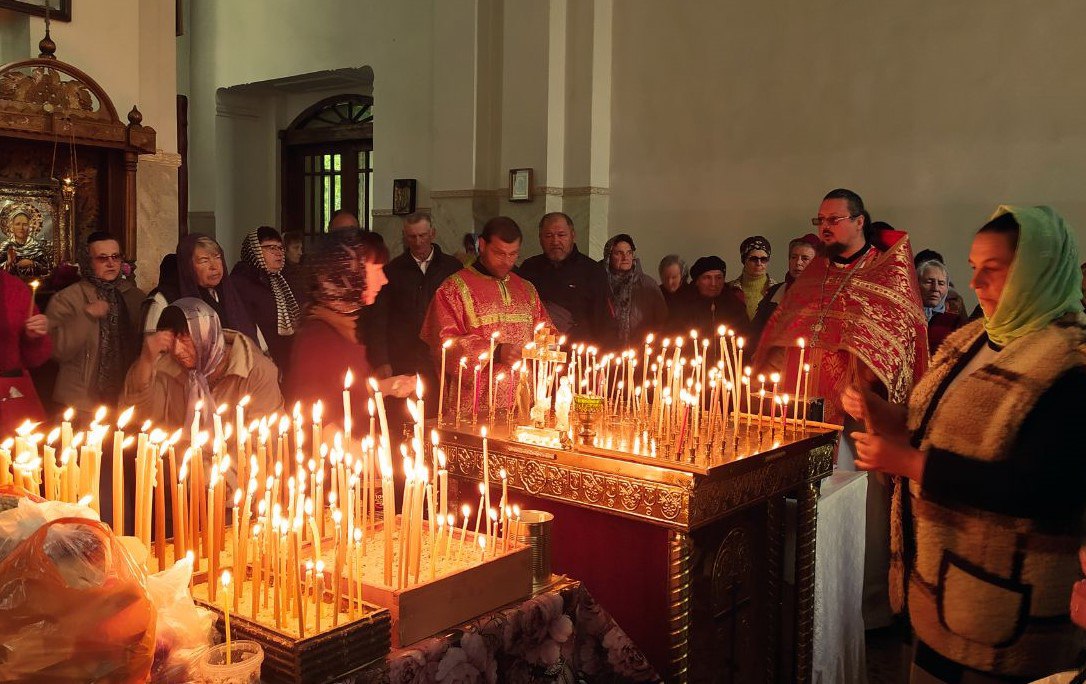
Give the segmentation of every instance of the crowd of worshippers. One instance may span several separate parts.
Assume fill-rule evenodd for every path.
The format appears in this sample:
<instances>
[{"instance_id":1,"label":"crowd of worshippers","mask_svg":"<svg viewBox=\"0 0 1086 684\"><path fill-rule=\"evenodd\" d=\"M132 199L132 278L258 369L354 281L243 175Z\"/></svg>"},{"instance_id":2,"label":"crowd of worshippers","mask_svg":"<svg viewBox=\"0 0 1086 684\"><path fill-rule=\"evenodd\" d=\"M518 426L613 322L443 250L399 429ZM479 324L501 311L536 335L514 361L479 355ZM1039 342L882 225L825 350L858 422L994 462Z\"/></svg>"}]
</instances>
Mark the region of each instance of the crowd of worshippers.
<instances>
[{"instance_id":1,"label":"crowd of worshippers","mask_svg":"<svg viewBox=\"0 0 1086 684\"><path fill-rule=\"evenodd\" d=\"M153 419L180 425L188 397L187 371L194 368L213 382L217 399L232 402L245 395L271 412L285 403L316 398L337 383L349 366L356 376L380 378L387 395L404 395L414 375L436 382L435 351L420 335L427 311L441 283L463 268L480 267L479 252L488 248L487 236L465 233L460 251L451 256L440 248L431 216L413 213L402 221L403 253L392 259L380 234L361 230L354 215L340 210L307 255L302 234L260 227L243 237L239 261L228 271L222 247L209 235L189 234L161 261L157 286L145 295L122 273L120 243L104 231L90 234L83 245L78 280L50 297L44 316L32 316L26 324L40 351L26 360L7 352L4 368L35 367L51 355L59 367L51 399L56 411L69 406L88 416L100 405L139 405ZM588 342L605 351L641 344L648 333L712 335L721 324L745 336L751 351L787 290L822 249L822 239L812 231L789 241L783 278L773 278L773 247L765 236L749 236L738 245L738 268L730 272L724 257L700 256L689 268L681 255L667 254L658 263L659 282L643 270L634 237L623 232L608 239L599 262L578 250L575 222L563 212L546 213L537 224L541 252L511 270L533 285L552 325L571 340ZM932 354L950 333L981 313L979 304L970 315L941 254L926 248L915 255L914 265ZM871 232L892 230L888 223L874 222L864 213ZM514 261L518 259L522 240L516 239ZM167 357L153 373L159 356Z\"/></svg>"},{"instance_id":2,"label":"crowd of worshippers","mask_svg":"<svg viewBox=\"0 0 1086 684\"><path fill-rule=\"evenodd\" d=\"M348 368L359 378L375 378L385 396L404 398L415 388L417 376L436 389L438 365L452 378L488 352L502 369L511 370L542 320L573 340L612 350L643 343L646 333L714 335L721 324L747 337L754 372L776 370L787 380L809 366L810 395L823 399L825 421L843 425L835 467L868 470L862 619L869 630L891 625L892 613L906 610L914 640L913 681L1028 681L1075 664L1080 642L1074 624L1086 628L1086 589L1077 554L1086 529L1086 428L1081 399L1086 392L1085 272L1072 230L1051 207L1002 206L976 231L969 249L970 285L980 304L969 313L944 258L929 249L914 255L908 234L872 220L858 193L836 188L822 199L810 231L788 242L784 279L776 282L773 246L761 235L742 239L732 273L721 256L701 256L687 269L683 258L668 254L658 264L659 283L643 271L633 235L617 234L607 241L601 263L578 251L574 221L563 213L548 213L537 223L541 254L517 264L525 237L515 220L493 217L453 255L441 251L430 216L412 213L402 223L404 252L392 259L380 235L360 230L356 217L340 211L306 253L300 236L261 226L244 237L240 260L228 274L221 246L209 236L188 234L161 263L158 286L146 296L121 274L121 246L108 233L93 233L84 242L79 281L55 292L42 315L23 281L0 270L4 315L0 319L0 434L11 434L17 420L44 414L27 372L53 358L60 367L51 399L88 415L101 405L136 406L141 416L165 427L186 425L196 405L236 404L247 396L252 416L323 398L327 425L342 425L338 395ZM511 406L513 392L492 396L496 407ZM354 402L354 424L363 424L364 402Z\"/></svg>"}]
</instances>

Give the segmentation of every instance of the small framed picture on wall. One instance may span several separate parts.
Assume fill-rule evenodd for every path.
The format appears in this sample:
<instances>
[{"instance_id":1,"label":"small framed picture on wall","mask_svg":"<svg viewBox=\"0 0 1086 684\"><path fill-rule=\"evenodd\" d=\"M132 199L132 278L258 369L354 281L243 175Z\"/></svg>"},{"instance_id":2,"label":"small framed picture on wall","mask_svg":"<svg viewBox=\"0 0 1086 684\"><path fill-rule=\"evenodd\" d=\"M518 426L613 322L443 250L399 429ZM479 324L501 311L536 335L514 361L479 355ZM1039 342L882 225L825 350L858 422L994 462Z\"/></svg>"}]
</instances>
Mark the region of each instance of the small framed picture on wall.
<instances>
[{"instance_id":1,"label":"small framed picture on wall","mask_svg":"<svg viewBox=\"0 0 1086 684\"><path fill-rule=\"evenodd\" d=\"M416 209L416 195L417 179L395 179L394 184L392 213L395 215L407 215L413 213Z\"/></svg>"},{"instance_id":2,"label":"small framed picture on wall","mask_svg":"<svg viewBox=\"0 0 1086 684\"><path fill-rule=\"evenodd\" d=\"M530 168L510 169L509 190L509 201L531 201L533 189L533 170Z\"/></svg>"}]
</instances>

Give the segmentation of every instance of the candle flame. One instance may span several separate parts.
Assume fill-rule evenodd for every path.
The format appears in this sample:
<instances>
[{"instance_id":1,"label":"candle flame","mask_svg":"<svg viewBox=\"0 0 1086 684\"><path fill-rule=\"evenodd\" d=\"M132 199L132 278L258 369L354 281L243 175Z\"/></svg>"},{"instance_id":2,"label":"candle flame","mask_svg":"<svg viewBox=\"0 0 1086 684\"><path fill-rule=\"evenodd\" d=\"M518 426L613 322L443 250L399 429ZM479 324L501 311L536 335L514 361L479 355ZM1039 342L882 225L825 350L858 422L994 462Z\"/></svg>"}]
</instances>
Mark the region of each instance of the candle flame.
<instances>
[{"instance_id":1,"label":"candle flame","mask_svg":"<svg viewBox=\"0 0 1086 684\"><path fill-rule=\"evenodd\" d=\"M140 432L148 432L151 428L153 422L149 419L142 424L140 428Z\"/></svg>"},{"instance_id":2,"label":"candle flame","mask_svg":"<svg viewBox=\"0 0 1086 684\"><path fill-rule=\"evenodd\" d=\"M481 496L485 493L485 485L481 482L479 483L478 484L478 489Z\"/></svg>"},{"instance_id":3,"label":"candle flame","mask_svg":"<svg viewBox=\"0 0 1086 684\"><path fill-rule=\"evenodd\" d=\"M194 408L195 411L198 412L202 411L203 407L203 400L198 400L195 405Z\"/></svg>"},{"instance_id":4,"label":"candle flame","mask_svg":"<svg viewBox=\"0 0 1086 684\"><path fill-rule=\"evenodd\" d=\"M446 456L443 450L438 449L436 453L437 453L438 462L440 470L446 468Z\"/></svg>"},{"instance_id":5,"label":"candle flame","mask_svg":"<svg viewBox=\"0 0 1086 684\"><path fill-rule=\"evenodd\" d=\"M313 423L320 424L323 412L323 405L321 400L319 400L312 406L312 419Z\"/></svg>"},{"instance_id":6,"label":"candle flame","mask_svg":"<svg viewBox=\"0 0 1086 684\"><path fill-rule=\"evenodd\" d=\"M89 506L93 499L93 495L87 494L78 501L78 505L83 506Z\"/></svg>"},{"instance_id":7,"label":"candle flame","mask_svg":"<svg viewBox=\"0 0 1086 684\"><path fill-rule=\"evenodd\" d=\"M379 393L378 385L376 379L372 377L368 378L368 383L371 389L375 393Z\"/></svg>"},{"instance_id":8,"label":"candle flame","mask_svg":"<svg viewBox=\"0 0 1086 684\"><path fill-rule=\"evenodd\" d=\"M507 478L507 473L505 469L501 468L499 472L499 478L503 480Z\"/></svg>"},{"instance_id":9,"label":"candle flame","mask_svg":"<svg viewBox=\"0 0 1086 684\"><path fill-rule=\"evenodd\" d=\"M59 428L55 428L49 432L46 438L46 443L51 445L59 438L60 430Z\"/></svg>"},{"instance_id":10,"label":"candle flame","mask_svg":"<svg viewBox=\"0 0 1086 684\"><path fill-rule=\"evenodd\" d=\"M797 343L798 345L801 349L805 348L805 338L801 337L797 339Z\"/></svg>"},{"instance_id":11,"label":"candle flame","mask_svg":"<svg viewBox=\"0 0 1086 684\"><path fill-rule=\"evenodd\" d=\"M442 346L443 349L448 349L452 344L453 340L451 339L447 339L443 341Z\"/></svg>"},{"instance_id":12,"label":"candle flame","mask_svg":"<svg viewBox=\"0 0 1086 684\"><path fill-rule=\"evenodd\" d=\"M230 584L232 579L232 575L230 570L223 570L221 577L221 583L224 589L228 588Z\"/></svg>"},{"instance_id":13,"label":"candle flame","mask_svg":"<svg viewBox=\"0 0 1086 684\"><path fill-rule=\"evenodd\" d=\"M481 535L477 537L478 544L481 550L485 551L486 545L486 537Z\"/></svg>"},{"instance_id":14,"label":"candle flame","mask_svg":"<svg viewBox=\"0 0 1086 684\"><path fill-rule=\"evenodd\" d=\"M487 438L487 427L483 425L480 429L480 433L482 438L485 439Z\"/></svg>"},{"instance_id":15,"label":"candle flame","mask_svg":"<svg viewBox=\"0 0 1086 684\"><path fill-rule=\"evenodd\" d=\"M30 284L30 288L31 286L32 290L36 290L40 285L40 284L39 280L35 279Z\"/></svg>"},{"instance_id":16,"label":"candle flame","mask_svg":"<svg viewBox=\"0 0 1086 684\"><path fill-rule=\"evenodd\" d=\"M344 377L344 390L348 390L352 386L354 378L351 368L348 368Z\"/></svg>"},{"instance_id":17,"label":"candle flame","mask_svg":"<svg viewBox=\"0 0 1086 684\"><path fill-rule=\"evenodd\" d=\"M234 495L234 506L236 507L240 506L241 501L242 497L242 491L240 488L236 488Z\"/></svg>"},{"instance_id":18,"label":"candle flame","mask_svg":"<svg viewBox=\"0 0 1086 684\"><path fill-rule=\"evenodd\" d=\"M420 401L423 397L423 384L421 380L421 376L417 374L416 377L416 396Z\"/></svg>"},{"instance_id":19,"label":"candle flame","mask_svg":"<svg viewBox=\"0 0 1086 684\"><path fill-rule=\"evenodd\" d=\"M462 515L467 519L470 515L471 511L471 507L467 504L463 504L461 508Z\"/></svg>"},{"instance_id":20,"label":"candle flame","mask_svg":"<svg viewBox=\"0 0 1086 684\"><path fill-rule=\"evenodd\" d=\"M127 449L131 447L135 442L135 436L129 435L122 441L122 449Z\"/></svg>"},{"instance_id":21,"label":"candle flame","mask_svg":"<svg viewBox=\"0 0 1086 684\"><path fill-rule=\"evenodd\" d=\"M64 422L70 422L74 416L74 408L68 407L63 414L63 418Z\"/></svg>"},{"instance_id":22,"label":"candle flame","mask_svg":"<svg viewBox=\"0 0 1086 684\"><path fill-rule=\"evenodd\" d=\"M494 508L490 508L488 511L488 516L492 521L496 521L498 518L498 513Z\"/></svg>"},{"instance_id":23,"label":"candle flame","mask_svg":"<svg viewBox=\"0 0 1086 684\"><path fill-rule=\"evenodd\" d=\"M778 373L772 373L770 376L770 381L773 383L778 383L780 380L780 374Z\"/></svg>"},{"instance_id":24,"label":"candle flame","mask_svg":"<svg viewBox=\"0 0 1086 684\"><path fill-rule=\"evenodd\" d=\"M324 570L324 564L322 560L318 560L315 565L315 569L318 574L323 574Z\"/></svg>"}]
</instances>

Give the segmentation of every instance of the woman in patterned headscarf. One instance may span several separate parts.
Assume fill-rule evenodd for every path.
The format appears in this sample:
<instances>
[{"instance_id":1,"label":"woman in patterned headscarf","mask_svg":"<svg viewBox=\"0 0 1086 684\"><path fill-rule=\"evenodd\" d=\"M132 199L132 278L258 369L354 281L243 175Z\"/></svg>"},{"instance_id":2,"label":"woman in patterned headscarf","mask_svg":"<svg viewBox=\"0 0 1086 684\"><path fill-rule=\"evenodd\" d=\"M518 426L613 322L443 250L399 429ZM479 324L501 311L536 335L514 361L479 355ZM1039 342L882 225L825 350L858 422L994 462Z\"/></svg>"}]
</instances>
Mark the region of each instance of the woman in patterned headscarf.
<instances>
[{"instance_id":1,"label":"woman in patterned headscarf","mask_svg":"<svg viewBox=\"0 0 1086 684\"><path fill-rule=\"evenodd\" d=\"M383 269L389 255L382 242L364 242L355 235L345 232L329 235L313 254L306 255L310 300L293 342L288 372L285 376L284 389L290 403L297 401L308 404L323 400L325 424L343 425L342 402L337 400L348 369L352 372L360 397L369 391L367 382L372 373L367 357L365 345L359 341L358 320L363 307L372 304L386 280ZM396 376L379 381L380 390L386 395L404 397L414 388L415 376ZM359 425L365 416L365 401L354 401L354 425Z\"/></svg>"},{"instance_id":2,"label":"woman in patterned headscarf","mask_svg":"<svg viewBox=\"0 0 1086 684\"><path fill-rule=\"evenodd\" d=\"M274 228L263 226L248 233L242 243L241 258L232 271L231 276L240 299L256 323L268 345L269 354L284 373L289 359L291 343L300 318L299 307L294 293L282 273L285 265L285 251L282 239Z\"/></svg>"},{"instance_id":3,"label":"woman in patterned headscarf","mask_svg":"<svg viewBox=\"0 0 1086 684\"><path fill-rule=\"evenodd\" d=\"M145 337L141 354L128 372L119 404L123 406L135 405L140 413L140 420L150 419L159 427L169 430L191 424L197 402L203 402L205 418L220 404L235 405L246 396L250 397L249 409L255 417L282 409L283 403L277 380L278 370L249 337L232 330L224 330L215 311L201 299L184 296L165 308L158 320L157 332Z\"/></svg>"},{"instance_id":4,"label":"woman in patterned headscarf","mask_svg":"<svg viewBox=\"0 0 1086 684\"><path fill-rule=\"evenodd\" d=\"M753 320L757 311L758 306L768 291L775 283L768 275L768 266L771 255L771 245L764 236L750 236L741 243L740 250L743 270L740 276L726 284L729 290L746 308L747 318Z\"/></svg>"}]
</instances>

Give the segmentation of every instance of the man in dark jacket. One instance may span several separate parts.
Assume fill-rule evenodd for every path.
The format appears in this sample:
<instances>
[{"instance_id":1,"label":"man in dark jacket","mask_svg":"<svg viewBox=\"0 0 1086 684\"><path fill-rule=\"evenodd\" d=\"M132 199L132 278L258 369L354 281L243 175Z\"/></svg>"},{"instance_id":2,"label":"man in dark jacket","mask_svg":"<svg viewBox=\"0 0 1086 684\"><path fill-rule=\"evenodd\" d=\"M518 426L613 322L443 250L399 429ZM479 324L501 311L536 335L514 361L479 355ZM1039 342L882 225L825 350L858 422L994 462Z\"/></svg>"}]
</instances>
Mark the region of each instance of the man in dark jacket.
<instances>
[{"instance_id":1,"label":"man in dark jacket","mask_svg":"<svg viewBox=\"0 0 1086 684\"><path fill-rule=\"evenodd\" d=\"M609 286L603 265L579 252L575 242L576 236L572 219L562 212L552 212L544 215L539 224L539 238L543 253L526 259L516 272L535 286L554 325L574 341L606 345L613 341L610 326L612 319L608 304Z\"/></svg>"},{"instance_id":2,"label":"man in dark jacket","mask_svg":"<svg viewBox=\"0 0 1086 684\"><path fill-rule=\"evenodd\" d=\"M443 252L434 241L435 233L430 214L419 212L405 216L403 224L404 253L389 262L384 268L388 281L380 292L367 320L369 327L367 356L379 377L420 374L427 388L438 389L437 375L427 345L418 338L426 312L437 289L445 279L463 267L459 260ZM437 401L427 401L427 414L436 415Z\"/></svg>"}]
</instances>

